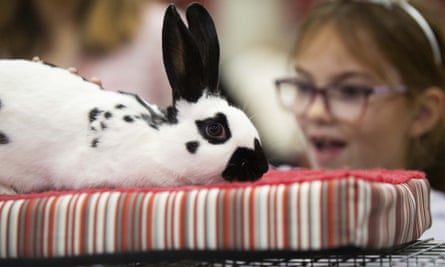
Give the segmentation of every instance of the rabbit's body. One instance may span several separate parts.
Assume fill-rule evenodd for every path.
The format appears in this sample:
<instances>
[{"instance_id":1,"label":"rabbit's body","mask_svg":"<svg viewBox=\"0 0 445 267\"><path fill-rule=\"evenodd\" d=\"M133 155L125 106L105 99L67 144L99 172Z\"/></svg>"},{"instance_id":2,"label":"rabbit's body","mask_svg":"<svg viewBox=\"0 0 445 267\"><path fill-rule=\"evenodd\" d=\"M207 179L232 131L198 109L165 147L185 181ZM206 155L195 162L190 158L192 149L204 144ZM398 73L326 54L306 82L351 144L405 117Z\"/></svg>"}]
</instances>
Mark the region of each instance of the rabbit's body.
<instances>
[{"instance_id":1,"label":"rabbit's body","mask_svg":"<svg viewBox=\"0 0 445 267\"><path fill-rule=\"evenodd\" d=\"M97 85L86 81L66 70L40 63L18 60L1 60L0 65L0 100L2 104L0 111L0 129L5 141L0 147L0 182L14 184L19 188L52 187L74 187L104 185L108 183L125 185L128 177L138 177L144 175L140 168L150 171L154 176L161 177L172 174L163 173L162 162L156 159L155 151L163 151L171 140L162 126L168 122L164 114L155 106L144 106L133 95L121 94L100 89ZM159 179L147 185L160 185L166 181ZM63 177L62 181L51 181L50 177ZM22 177L23 184L19 185L18 177ZM150 113L155 113L155 121Z\"/></svg>"},{"instance_id":2,"label":"rabbit's body","mask_svg":"<svg viewBox=\"0 0 445 267\"><path fill-rule=\"evenodd\" d=\"M186 28L173 6L169 7L164 20L163 41L164 62L173 93L173 105L164 110L145 102L135 95L108 91L64 69L42 63L22 60L0 60L0 190L7 191L11 189L19 192L100 187L172 186L194 184L207 184L227 180L256 180L268 169L256 129L242 111L229 105L225 99L219 96L217 86L219 50L213 23L203 7L195 4L186 11L191 30Z\"/></svg>"}]
</instances>

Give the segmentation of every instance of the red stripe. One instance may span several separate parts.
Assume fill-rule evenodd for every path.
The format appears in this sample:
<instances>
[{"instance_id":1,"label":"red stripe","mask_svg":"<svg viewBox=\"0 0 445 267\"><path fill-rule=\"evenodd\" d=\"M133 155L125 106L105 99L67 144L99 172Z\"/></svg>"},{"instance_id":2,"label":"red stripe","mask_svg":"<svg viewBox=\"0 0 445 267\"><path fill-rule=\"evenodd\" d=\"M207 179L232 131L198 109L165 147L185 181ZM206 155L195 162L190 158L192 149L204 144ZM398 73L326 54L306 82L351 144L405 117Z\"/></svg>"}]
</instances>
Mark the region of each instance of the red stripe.
<instances>
[{"instance_id":1,"label":"red stripe","mask_svg":"<svg viewBox=\"0 0 445 267\"><path fill-rule=\"evenodd\" d=\"M27 203L20 208L25 208L24 217L20 217L20 221L24 220L24 236L19 239L19 240L23 239L24 241L23 256L26 257L33 257L34 252L33 249L34 242L31 242L32 235L31 234L31 230L33 226L31 225L32 219L32 207L33 207L36 200L32 199L33 200L27 201ZM19 256L21 255L20 250L18 250L19 252Z\"/></svg>"},{"instance_id":2,"label":"red stripe","mask_svg":"<svg viewBox=\"0 0 445 267\"><path fill-rule=\"evenodd\" d=\"M198 220L198 197L199 191L195 196L193 206L194 204L193 219L194 217L193 234L193 244L192 249L196 249L198 245L197 235L198 229L197 230Z\"/></svg>"},{"instance_id":3,"label":"red stripe","mask_svg":"<svg viewBox=\"0 0 445 267\"><path fill-rule=\"evenodd\" d=\"M254 186L251 191L251 193L249 197L249 227L250 225L249 232L249 244L248 248L250 249L254 249L255 245L256 225L257 225L255 222L255 193L256 189Z\"/></svg>"},{"instance_id":4,"label":"red stripe","mask_svg":"<svg viewBox=\"0 0 445 267\"><path fill-rule=\"evenodd\" d=\"M223 224L224 230L222 231L226 234L223 237L223 247L227 249L230 248L230 240L232 239L232 235L233 229L230 228L230 225L231 217L233 217L230 213L230 190L224 190L223 192L224 196L223 201Z\"/></svg>"},{"instance_id":5,"label":"red stripe","mask_svg":"<svg viewBox=\"0 0 445 267\"><path fill-rule=\"evenodd\" d=\"M83 254L87 253L86 242L87 233L86 229L87 221L86 223L87 213L86 215L89 200L91 197L91 195L86 195L84 199L84 201L81 207L79 208L81 209L80 214L80 224L81 224L79 229L80 233L79 237L80 241L79 254Z\"/></svg>"},{"instance_id":6,"label":"red stripe","mask_svg":"<svg viewBox=\"0 0 445 267\"><path fill-rule=\"evenodd\" d=\"M55 232L55 226L56 218L55 214L56 210L56 206L60 198L56 197L55 197L51 204L50 208L49 209L49 213L48 230L49 228L48 235L49 233L48 240L48 257L54 257L54 251L55 247L54 242L56 237Z\"/></svg>"}]
</instances>

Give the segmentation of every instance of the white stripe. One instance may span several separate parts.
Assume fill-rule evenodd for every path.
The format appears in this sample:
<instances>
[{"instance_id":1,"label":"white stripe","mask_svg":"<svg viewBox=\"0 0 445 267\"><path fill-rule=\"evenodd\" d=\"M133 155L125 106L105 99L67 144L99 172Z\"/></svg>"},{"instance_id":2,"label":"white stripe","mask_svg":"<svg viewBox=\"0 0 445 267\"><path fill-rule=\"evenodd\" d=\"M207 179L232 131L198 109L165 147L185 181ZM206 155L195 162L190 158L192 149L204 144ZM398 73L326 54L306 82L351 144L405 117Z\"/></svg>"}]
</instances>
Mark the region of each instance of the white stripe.
<instances>
[{"instance_id":1,"label":"white stripe","mask_svg":"<svg viewBox=\"0 0 445 267\"><path fill-rule=\"evenodd\" d=\"M67 220L69 212L68 209L68 203L72 197L71 195L67 195L59 198L56 205L55 218L56 218L54 239L53 242L53 246L54 256L65 256L66 240L69 237L65 236L67 227Z\"/></svg>"},{"instance_id":2,"label":"white stripe","mask_svg":"<svg viewBox=\"0 0 445 267\"><path fill-rule=\"evenodd\" d=\"M384 215L383 217L387 216L388 234L385 241L387 241L382 245L385 246L389 246L396 243L394 243L395 239L395 233L398 227L402 227L402 231L403 230L407 229L405 228L406 224L405 224L401 226L396 225L397 209L400 208L402 209L402 215L406 213L403 210L406 208L403 202L399 203L397 197L397 193L396 186L389 184L385 184L385 188L382 189L390 195L389 199L390 203L388 203L390 207L389 212Z\"/></svg>"},{"instance_id":3,"label":"white stripe","mask_svg":"<svg viewBox=\"0 0 445 267\"><path fill-rule=\"evenodd\" d=\"M117 204L122 193L118 192L112 192L109 197L107 202L106 209L107 211L105 217L105 225L104 223L105 231L105 253L113 253L117 251L115 247L116 243L116 238L115 231L116 233L116 228Z\"/></svg>"},{"instance_id":4,"label":"white stripe","mask_svg":"<svg viewBox=\"0 0 445 267\"><path fill-rule=\"evenodd\" d=\"M17 222L10 223L11 218L8 221L8 217L7 215L12 213L12 209L13 205L14 204L19 201L5 201L7 202L2 202L2 212L0 215L0 231L2 238L0 238L0 255L1 257L5 257L12 256L7 254L8 240L12 241L17 239L17 236L14 236L15 232L16 234L17 229L13 229L17 227ZM9 236L9 239L4 238L7 232ZM13 246L11 247L15 247L17 246Z\"/></svg>"},{"instance_id":5,"label":"white stripe","mask_svg":"<svg viewBox=\"0 0 445 267\"><path fill-rule=\"evenodd\" d=\"M154 206L153 229L153 249L166 249L166 246L164 238L166 233L166 227L165 214L167 211L167 199L170 193L166 192L156 193L154 200Z\"/></svg>"},{"instance_id":6,"label":"white stripe","mask_svg":"<svg viewBox=\"0 0 445 267\"><path fill-rule=\"evenodd\" d=\"M86 233L84 234L87 234L86 239L87 246L86 249L86 253L90 253L89 254L93 253L95 245L94 240L95 242L95 237L99 235L98 234L97 231L95 235L93 234L95 229L94 217L97 212L96 207L100 194L99 193L95 193L93 194L89 194L90 198L90 201L87 207L86 211L86 215L87 221L84 222L88 228L86 229Z\"/></svg>"},{"instance_id":7,"label":"white stripe","mask_svg":"<svg viewBox=\"0 0 445 267\"><path fill-rule=\"evenodd\" d=\"M221 189L215 189L215 188L209 190L207 201L206 219L207 229L206 228L207 236L206 240L208 250L209 249L217 249L217 227L216 229L217 223L216 219L217 217L217 206L218 194L220 190Z\"/></svg>"},{"instance_id":8,"label":"white stripe","mask_svg":"<svg viewBox=\"0 0 445 267\"><path fill-rule=\"evenodd\" d=\"M368 235L369 235L367 226L367 222L369 221L371 197L370 190L371 192L370 183L359 179L357 179L358 193L358 198L357 196L358 202L357 220L356 235L356 239L354 244L358 246L366 246L368 242Z\"/></svg>"},{"instance_id":9,"label":"white stripe","mask_svg":"<svg viewBox=\"0 0 445 267\"><path fill-rule=\"evenodd\" d=\"M311 230L309 223L310 223L310 216L309 218L310 213L309 206L308 208L310 193L310 182L304 182L301 184L300 197L300 207L299 205L300 220L301 224L300 225L300 230L301 234L300 241L300 248L304 250L307 250L311 247L309 246L310 240L309 241L310 236L309 233Z\"/></svg>"},{"instance_id":10,"label":"white stripe","mask_svg":"<svg viewBox=\"0 0 445 267\"><path fill-rule=\"evenodd\" d=\"M106 241L105 239L106 237L104 233L105 232L106 212L106 208L108 201L109 198L111 194L109 192L105 192L103 193L99 193L97 194L98 198L97 209L94 209L91 211L93 215L95 214L97 222L92 226L95 227L96 236L91 238L93 243L93 247L94 245L96 253L104 253L105 251L105 245Z\"/></svg>"},{"instance_id":11,"label":"white stripe","mask_svg":"<svg viewBox=\"0 0 445 267\"><path fill-rule=\"evenodd\" d=\"M166 241L165 247L169 249L171 249L173 245L171 239L172 241L173 235L172 229L173 219L173 214L172 216L173 211L173 207L174 201L176 194L175 192L169 192L166 198L166 223L164 226Z\"/></svg>"},{"instance_id":12,"label":"white stripe","mask_svg":"<svg viewBox=\"0 0 445 267\"><path fill-rule=\"evenodd\" d=\"M186 222L185 222L187 226L186 233L186 248L191 249L195 249L196 245L194 241L195 230L194 229L196 223L194 219L195 209L195 204L197 196L198 190L192 190L194 191L190 191L187 195L187 205L186 203L187 208L186 208L188 216L186 216Z\"/></svg>"},{"instance_id":13,"label":"white stripe","mask_svg":"<svg viewBox=\"0 0 445 267\"><path fill-rule=\"evenodd\" d=\"M270 185L260 186L255 190L255 218L257 226L256 239L255 249L268 249L268 224L269 226L268 219L269 216L268 211L268 207L267 196L270 190Z\"/></svg>"},{"instance_id":14,"label":"white stripe","mask_svg":"<svg viewBox=\"0 0 445 267\"><path fill-rule=\"evenodd\" d=\"M74 217L72 221L73 221L74 225L73 227L74 229L74 237L73 235L74 242L74 246L73 251L74 255L79 255L80 253L80 248L81 246L80 241L82 241L80 237L85 233L81 233L80 225L87 222L81 222L82 206L87 196L87 195L88 194L84 193L79 196L77 200L73 206Z\"/></svg>"},{"instance_id":15,"label":"white stripe","mask_svg":"<svg viewBox=\"0 0 445 267\"><path fill-rule=\"evenodd\" d=\"M347 196L349 215L348 221L349 227L348 232L349 238L348 242L354 242L355 230L357 226L357 222L355 221L356 211L356 205L357 207L358 203L356 203L355 198L358 193L355 187L356 180L352 177L350 175L347 179L348 185L348 196Z\"/></svg>"},{"instance_id":16,"label":"white stripe","mask_svg":"<svg viewBox=\"0 0 445 267\"><path fill-rule=\"evenodd\" d=\"M204 249L205 247L205 233L206 229L205 216L205 204L208 192L208 190L206 189L202 189L198 191L197 202L197 219L196 223L197 227L197 231L195 234L197 238L197 242L196 247L198 249Z\"/></svg>"},{"instance_id":17,"label":"white stripe","mask_svg":"<svg viewBox=\"0 0 445 267\"><path fill-rule=\"evenodd\" d=\"M275 234L276 226L275 221L276 223L276 210L275 206L276 200L276 191L277 187L274 185L270 185L270 190L266 198L268 201L267 206L268 204L267 210L269 211L268 218L268 223L267 232L264 233L269 236L269 239L267 244L265 245L269 248L272 248L276 246L276 238Z\"/></svg>"},{"instance_id":18,"label":"white stripe","mask_svg":"<svg viewBox=\"0 0 445 267\"><path fill-rule=\"evenodd\" d=\"M287 222L283 222L284 214L284 212L288 212L283 210L284 209L284 205L283 201L285 188L285 186L281 184L277 186L277 206L276 215L278 219L277 221L278 223L275 227L276 231L278 234L277 238L276 236L277 245L277 249L283 249L284 247L284 243L283 232L284 230L282 226L287 224Z\"/></svg>"},{"instance_id":19,"label":"white stripe","mask_svg":"<svg viewBox=\"0 0 445 267\"><path fill-rule=\"evenodd\" d=\"M321 211L320 207L322 182L320 181L313 181L310 185L310 196L309 202L310 208L309 212L310 216L310 224L309 226L310 230L310 234L309 238L311 241L311 249L319 249L322 247L321 236L321 219L320 217Z\"/></svg>"},{"instance_id":20,"label":"white stripe","mask_svg":"<svg viewBox=\"0 0 445 267\"><path fill-rule=\"evenodd\" d=\"M288 189L289 193L289 211L284 211L290 213L288 214L290 222L286 222L289 226L289 248L292 249L299 249L298 242L299 237L298 234L298 230L300 227L299 223L297 220L297 215L300 211L299 207L297 207L297 201L298 203L297 197L299 196L298 192L299 192L300 185L299 183L295 183L291 185L290 185Z\"/></svg>"}]
</instances>

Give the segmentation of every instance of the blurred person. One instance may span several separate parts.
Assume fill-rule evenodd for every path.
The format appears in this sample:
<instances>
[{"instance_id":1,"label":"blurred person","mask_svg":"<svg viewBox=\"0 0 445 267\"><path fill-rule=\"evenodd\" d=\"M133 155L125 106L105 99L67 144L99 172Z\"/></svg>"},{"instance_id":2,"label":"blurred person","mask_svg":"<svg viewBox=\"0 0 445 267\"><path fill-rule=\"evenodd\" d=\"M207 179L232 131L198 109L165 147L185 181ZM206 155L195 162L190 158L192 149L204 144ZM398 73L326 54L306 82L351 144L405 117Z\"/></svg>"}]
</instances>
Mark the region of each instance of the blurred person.
<instances>
[{"instance_id":1,"label":"blurred person","mask_svg":"<svg viewBox=\"0 0 445 267\"><path fill-rule=\"evenodd\" d=\"M317 169L335 169L340 168L363 169L377 168L398 169L416 169L424 171L432 187L431 206L433 226L422 236L445 240L445 131L445 38L444 29L439 19L426 5L426 1L345 0L319 1L301 25L292 57L294 76L275 80L280 103L293 114L304 135L309 167Z\"/></svg>"},{"instance_id":2,"label":"blurred person","mask_svg":"<svg viewBox=\"0 0 445 267\"><path fill-rule=\"evenodd\" d=\"M163 106L168 105L171 101L169 86L162 62L161 36L162 20L167 5L162 1L148 0L67 0L62 3L52 0L20 0L14 1L0 0L0 58L21 58L30 59L34 56L38 56L44 61L64 67L76 67L80 75L87 77L99 77L102 81L104 87L110 90L131 92L139 95L148 101Z\"/></svg>"}]
</instances>

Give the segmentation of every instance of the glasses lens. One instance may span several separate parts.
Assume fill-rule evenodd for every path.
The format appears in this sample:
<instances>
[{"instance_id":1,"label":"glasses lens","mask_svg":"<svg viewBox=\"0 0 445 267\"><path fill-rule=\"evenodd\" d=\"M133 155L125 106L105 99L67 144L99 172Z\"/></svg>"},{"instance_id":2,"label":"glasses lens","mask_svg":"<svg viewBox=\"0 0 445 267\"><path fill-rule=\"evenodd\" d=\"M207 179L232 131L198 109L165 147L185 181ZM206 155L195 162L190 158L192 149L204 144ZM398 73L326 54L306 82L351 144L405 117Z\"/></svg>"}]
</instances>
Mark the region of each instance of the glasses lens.
<instances>
[{"instance_id":1,"label":"glasses lens","mask_svg":"<svg viewBox=\"0 0 445 267\"><path fill-rule=\"evenodd\" d=\"M368 95L369 95L369 88L349 85L342 86L331 88L327 91L327 96L330 102L330 106L332 114L336 117L340 119L349 120L356 120L361 114L365 107Z\"/></svg>"},{"instance_id":2,"label":"glasses lens","mask_svg":"<svg viewBox=\"0 0 445 267\"><path fill-rule=\"evenodd\" d=\"M298 114L302 113L306 108L311 98L313 91L312 87L301 82L294 80L286 80L278 82L278 89L279 99L284 108Z\"/></svg>"}]
</instances>

